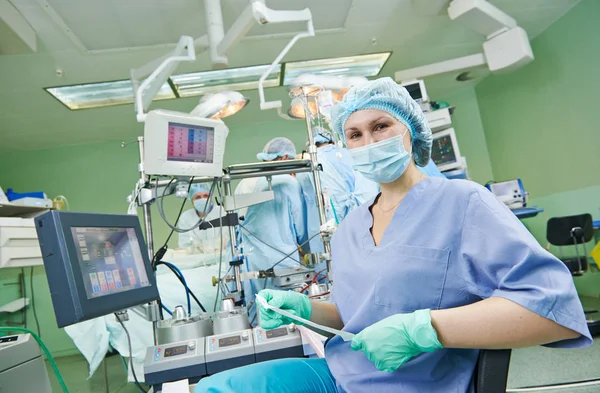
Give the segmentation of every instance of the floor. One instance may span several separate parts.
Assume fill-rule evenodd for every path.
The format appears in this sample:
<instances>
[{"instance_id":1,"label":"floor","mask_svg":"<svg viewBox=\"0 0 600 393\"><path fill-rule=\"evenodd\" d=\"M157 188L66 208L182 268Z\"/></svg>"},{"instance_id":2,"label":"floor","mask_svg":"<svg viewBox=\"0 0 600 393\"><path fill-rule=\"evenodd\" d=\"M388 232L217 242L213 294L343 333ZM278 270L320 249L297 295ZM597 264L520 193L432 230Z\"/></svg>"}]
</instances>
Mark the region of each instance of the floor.
<instances>
[{"instance_id":1,"label":"floor","mask_svg":"<svg viewBox=\"0 0 600 393\"><path fill-rule=\"evenodd\" d=\"M512 354L508 382L508 388L516 388L570 382L596 378L600 378L600 369L597 364L600 359L600 338L592 346L582 349L552 349L541 347L514 350ZM98 370L88 381L88 364L82 356L71 356L57 359L58 368L62 374L70 393L140 393L136 386L126 382L126 371L120 356L112 356L105 359L106 363L108 379L108 391L106 388L102 366ZM577 388L546 390L547 393L600 393L600 385L586 387ZM600 299L592 298L583 298L582 302L585 309L591 309L600 310ZM48 372L51 380L53 392L58 393L62 392L51 368L48 365Z\"/></svg>"},{"instance_id":2,"label":"floor","mask_svg":"<svg viewBox=\"0 0 600 393\"><path fill-rule=\"evenodd\" d=\"M127 383L126 369L120 356L112 356L105 358L108 378L108 390L106 387L103 370L103 366L100 366L96 373L89 379L87 379L89 373L88 364L84 357L80 355L63 357L56 359L57 366L61 374L70 393L141 393L134 384ZM62 393L61 388L49 364L47 363L48 372L51 382L53 393Z\"/></svg>"}]
</instances>

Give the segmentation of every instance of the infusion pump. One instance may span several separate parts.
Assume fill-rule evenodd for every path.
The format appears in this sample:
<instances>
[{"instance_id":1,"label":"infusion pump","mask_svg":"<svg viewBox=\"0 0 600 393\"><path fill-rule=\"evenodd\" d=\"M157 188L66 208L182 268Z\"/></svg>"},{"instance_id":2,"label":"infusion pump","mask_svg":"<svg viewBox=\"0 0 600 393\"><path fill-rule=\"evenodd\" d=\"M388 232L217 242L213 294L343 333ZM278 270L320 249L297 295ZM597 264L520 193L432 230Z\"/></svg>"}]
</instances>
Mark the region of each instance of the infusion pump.
<instances>
[{"instance_id":1,"label":"infusion pump","mask_svg":"<svg viewBox=\"0 0 600 393\"><path fill-rule=\"evenodd\" d=\"M161 110L153 110L148 113L145 121L144 136L144 171L149 175L190 176L222 177L223 160L226 138L229 131L223 121L203 118L180 112Z\"/></svg>"}]
</instances>

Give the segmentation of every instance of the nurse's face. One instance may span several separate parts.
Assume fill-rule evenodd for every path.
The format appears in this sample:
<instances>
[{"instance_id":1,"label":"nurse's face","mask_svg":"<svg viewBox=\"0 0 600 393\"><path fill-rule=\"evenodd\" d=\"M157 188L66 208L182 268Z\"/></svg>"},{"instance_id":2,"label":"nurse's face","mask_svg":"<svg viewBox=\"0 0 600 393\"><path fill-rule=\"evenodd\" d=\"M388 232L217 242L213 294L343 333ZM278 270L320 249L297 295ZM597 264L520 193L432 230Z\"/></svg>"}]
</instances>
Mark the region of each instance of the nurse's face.
<instances>
[{"instance_id":1,"label":"nurse's face","mask_svg":"<svg viewBox=\"0 0 600 393\"><path fill-rule=\"evenodd\" d=\"M412 150L410 134L406 126L386 112L372 109L358 111L352 114L346 122L344 131L348 148L352 149L378 142L400 135L406 135L403 139L405 150L410 152Z\"/></svg>"}]
</instances>

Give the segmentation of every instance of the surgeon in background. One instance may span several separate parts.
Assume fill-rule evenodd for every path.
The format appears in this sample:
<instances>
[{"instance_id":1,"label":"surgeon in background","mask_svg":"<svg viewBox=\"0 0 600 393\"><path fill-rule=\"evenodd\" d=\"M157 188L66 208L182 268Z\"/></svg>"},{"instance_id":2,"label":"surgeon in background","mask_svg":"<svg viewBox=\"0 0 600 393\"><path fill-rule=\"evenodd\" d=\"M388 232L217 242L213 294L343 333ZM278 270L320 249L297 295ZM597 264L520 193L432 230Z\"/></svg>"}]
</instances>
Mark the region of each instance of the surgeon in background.
<instances>
[{"instance_id":1,"label":"surgeon in background","mask_svg":"<svg viewBox=\"0 0 600 393\"><path fill-rule=\"evenodd\" d=\"M206 254L208 256L218 256L221 250L225 250L229 238L228 235L229 231L225 226L222 231L219 227L202 230L196 228L190 231L179 234L178 244L179 248L189 249L192 253ZM184 229L192 228L202 219L206 222L219 218L220 214L225 215L225 211L215 207L209 199L210 183L191 184L188 197L194 208L184 212L179 219L178 227Z\"/></svg>"},{"instance_id":2,"label":"surgeon in background","mask_svg":"<svg viewBox=\"0 0 600 393\"><path fill-rule=\"evenodd\" d=\"M301 259L299 247L307 241L306 222L306 209L300 185L292 175L278 175L272 177L272 188L275 199L248 207L242 226L242 240L243 251L246 256L246 262L245 267L247 271L267 270L277 263L281 261L275 269L298 267ZM296 158L296 150L294 144L288 138L275 138L267 143L262 152L257 154L257 158L262 161L278 161ZM244 281L245 299L254 299L257 292L265 288L277 288L269 281L265 283L264 279ZM260 192L269 190L266 178L259 178L256 182L253 192ZM251 322L255 316L255 307L249 307L249 315Z\"/></svg>"},{"instance_id":3,"label":"surgeon in background","mask_svg":"<svg viewBox=\"0 0 600 393\"><path fill-rule=\"evenodd\" d=\"M336 147L331 136L331 132L317 125L313 130L313 138L317 148L317 160L323 169L319 173L324 199L327 221L334 219L338 225L354 208L374 198L380 190L377 183L371 181L352 169L351 159L347 149ZM297 178L301 185L307 208L307 221L309 238L320 232L320 222L313 176L312 172L298 173ZM311 252L324 253L322 238L318 236L311 239L309 243ZM305 154L304 159L309 157Z\"/></svg>"}]
</instances>

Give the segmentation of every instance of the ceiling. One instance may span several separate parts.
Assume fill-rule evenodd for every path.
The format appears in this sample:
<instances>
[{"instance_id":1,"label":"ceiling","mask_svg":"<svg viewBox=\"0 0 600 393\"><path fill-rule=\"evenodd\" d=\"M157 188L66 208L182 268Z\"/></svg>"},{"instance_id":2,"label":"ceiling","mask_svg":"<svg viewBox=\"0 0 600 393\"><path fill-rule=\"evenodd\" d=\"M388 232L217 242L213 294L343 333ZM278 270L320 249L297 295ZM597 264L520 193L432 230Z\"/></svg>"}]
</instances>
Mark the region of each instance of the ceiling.
<instances>
[{"instance_id":1,"label":"ceiling","mask_svg":"<svg viewBox=\"0 0 600 393\"><path fill-rule=\"evenodd\" d=\"M132 105L75 111L70 111L42 89L46 87L126 79L131 68L136 68L169 52L182 34L198 38L206 33L202 0L9 0L37 34L37 53L0 56L0 150L30 150L111 140L131 139L142 133L142 125L136 122ZM429 16L418 14L412 7L412 0L267 0L266 5L275 9L311 9L317 37L300 40L283 60L288 61L344 56L387 51L394 52L380 75L392 76L396 71L481 52L483 37L450 20L445 13ZM271 63L294 33L303 29L302 24L263 26L256 25L229 53L229 67ZM580 0L489 0L495 5L516 19L532 40L577 4ZM457 82L453 74L426 79L427 91L434 100L475 84L488 74L480 69L476 79L468 82ZM242 112L225 120L231 127L279 120L274 111L259 111L257 91L247 91L252 102ZM248 0L222 0L223 18L226 31L248 4ZM211 66L208 52L200 53L196 62L180 64L177 73L210 70ZM198 98L154 102L152 107L188 111L194 107ZM267 100L281 100L289 102L285 88L266 89Z\"/></svg>"}]
</instances>

